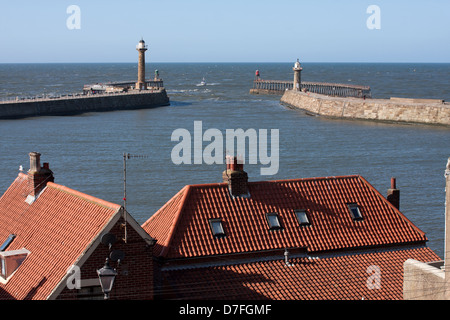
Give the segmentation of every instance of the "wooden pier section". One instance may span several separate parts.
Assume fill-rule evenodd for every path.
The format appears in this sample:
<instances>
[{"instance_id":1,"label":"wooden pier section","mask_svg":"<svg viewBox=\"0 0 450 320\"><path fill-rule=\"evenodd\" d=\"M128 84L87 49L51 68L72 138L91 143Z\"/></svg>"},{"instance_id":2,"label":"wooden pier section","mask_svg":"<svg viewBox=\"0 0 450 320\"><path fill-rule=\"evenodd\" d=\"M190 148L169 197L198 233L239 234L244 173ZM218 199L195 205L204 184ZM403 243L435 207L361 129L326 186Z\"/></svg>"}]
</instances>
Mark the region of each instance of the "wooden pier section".
<instances>
[{"instance_id":1,"label":"wooden pier section","mask_svg":"<svg viewBox=\"0 0 450 320\"><path fill-rule=\"evenodd\" d=\"M301 81L301 91L305 92L309 92L331 96L342 97L371 98L371 90L369 86L353 85L347 84L331 83L313 82ZM253 87L250 91L251 94L268 94L283 95L286 90L293 90L293 81L265 80L253 80Z\"/></svg>"}]
</instances>

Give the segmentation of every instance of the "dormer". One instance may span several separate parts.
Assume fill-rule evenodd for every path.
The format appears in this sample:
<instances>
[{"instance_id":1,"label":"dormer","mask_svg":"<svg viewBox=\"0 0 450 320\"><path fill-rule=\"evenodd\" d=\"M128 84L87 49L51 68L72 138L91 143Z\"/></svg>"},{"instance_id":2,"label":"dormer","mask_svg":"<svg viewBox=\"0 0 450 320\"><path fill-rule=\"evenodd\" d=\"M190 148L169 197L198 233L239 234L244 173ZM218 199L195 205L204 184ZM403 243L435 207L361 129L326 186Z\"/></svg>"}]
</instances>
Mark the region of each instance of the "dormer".
<instances>
[{"instance_id":1,"label":"dormer","mask_svg":"<svg viewBox=\"0 0 450 320\"><path fill-rule=\"evenodd\" d=\"M27 249L23 248L22 249L6 251L0 252L0 283L6 283L13 274L20 266L26 258L30 252Z\"/></svg>"}]
</instances>

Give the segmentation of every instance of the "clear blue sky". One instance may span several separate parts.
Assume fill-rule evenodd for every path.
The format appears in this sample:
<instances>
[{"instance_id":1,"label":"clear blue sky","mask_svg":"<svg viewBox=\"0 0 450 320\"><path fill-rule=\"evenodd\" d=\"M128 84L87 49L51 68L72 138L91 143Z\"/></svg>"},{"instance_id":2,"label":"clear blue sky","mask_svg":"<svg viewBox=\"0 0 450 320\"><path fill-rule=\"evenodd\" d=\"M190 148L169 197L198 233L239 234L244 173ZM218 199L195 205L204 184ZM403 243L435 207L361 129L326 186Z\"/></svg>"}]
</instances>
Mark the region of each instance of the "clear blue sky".
<instances>
[{"instance_id":1,"label":"clear blue sky","mask_svg":"<svg viewBox=\"0 0 450 320\"><path fill-rule=\"evenodd\" d=\"M369 0L315 0L228 0L224 1L208 0L165 0L93 1L69 0L12 1L0 0L0 63L35 62L135 62L137 58L135 47L142 36L149 46L147 58L154 62L290 62L297 58L304 62L450 62L450 0ZM66 13L67 7L72 4L80 7L80 29L70 30L65 24L70 15ZM368 29L366 22L371 15L365 12L370 5L377 5L380 9L380 29Z\"/></svg>"}]
</instances>

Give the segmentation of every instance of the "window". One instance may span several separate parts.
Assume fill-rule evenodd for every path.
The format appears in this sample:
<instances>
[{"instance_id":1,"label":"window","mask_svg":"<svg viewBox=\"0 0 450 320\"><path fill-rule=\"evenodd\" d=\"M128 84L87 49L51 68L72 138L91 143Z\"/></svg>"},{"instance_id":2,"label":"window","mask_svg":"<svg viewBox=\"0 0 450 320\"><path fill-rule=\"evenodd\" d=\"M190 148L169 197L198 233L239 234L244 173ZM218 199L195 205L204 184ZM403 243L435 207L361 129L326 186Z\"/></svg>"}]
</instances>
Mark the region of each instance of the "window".
<instances>
[{"instance_id":1,"label":"window","mask_svg":"<svg viewBox=\"0 0 450 320\"><path fill-rule=\"evenodd\" d=\"M210 219L209 221L213 235L217 237L225 236L225 234L222 223L221 219Z\"/></svg>"},{"instance_id":2,"label":"window","mask_svg":"<svg viewBox=\"0 0 450 320\"><path fill-rule=\"evenodd\" d=\"M16 236L15 234L10 234L3 244L0 247L0 251L2 251L6 250L8 246L9 246Z\"/></svg>"},{"instance_id":3,"label":"window","mask_svg":"<svg viewBox=\"0 0 450 320\"><path fill-rule=\"evenodd\" d=\"M355 220L362 220L363 218L358 205L357 203L349 203L348 206L350 213L354 221Z\"/></svg>"},{"instance_id":4,"label":"window","mask_svg":"<svg viewBox=\"0 0 450 320\"><path fill-rule=\"evenodd\" d=\"M266 215L267 221L271 230L277 230L282 229L281 225L278 218L278 214L274 212L270 213L267 213Z\"/></svg>"},{"instance_id":5,"label":"window","mask_svg":"<svg viewBox=\"0 0 450 320\"><path fill-rule=\"evenodd\" d=\"M307 215L306 210L294 210L294 212L300 225L302 226L306 225L310 225L310 223Z\"/></svg>"}]
</instances>

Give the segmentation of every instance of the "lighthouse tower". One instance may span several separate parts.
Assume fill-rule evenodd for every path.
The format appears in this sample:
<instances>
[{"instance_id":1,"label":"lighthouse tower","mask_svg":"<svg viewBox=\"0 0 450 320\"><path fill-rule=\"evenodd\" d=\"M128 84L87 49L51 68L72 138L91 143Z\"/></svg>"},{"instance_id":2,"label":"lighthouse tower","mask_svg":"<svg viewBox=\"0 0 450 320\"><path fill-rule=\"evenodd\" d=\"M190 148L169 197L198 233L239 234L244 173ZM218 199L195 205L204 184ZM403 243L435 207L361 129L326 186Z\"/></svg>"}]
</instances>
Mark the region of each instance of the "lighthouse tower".
<instances>
[{"instance_id":1,"label":"lighthouse tower","mask_svg":"<svg viewBox=\"0 0 450 320\"><path fill-rule=\"evenodd\" d=\"M143 90L147 89L147 85L145 81L145 52L148 49L143 39L141 39L136 47L136 49L139 53L138 64L138 80L136 83L136 89L143 89Z\"/></svg>"},{"instance_id":2,"label":"lighthouse tower","mask_svg":"<svg viewBox=\"0 0 450 320\"><path fill-rule=\"evenodd\" d=\"M294 72L294 76L293 89L295 91L301 91L301 74L302 68L299 62L299 60L298 58L293 68Z\"/></svg>"}]
</instances>

